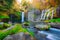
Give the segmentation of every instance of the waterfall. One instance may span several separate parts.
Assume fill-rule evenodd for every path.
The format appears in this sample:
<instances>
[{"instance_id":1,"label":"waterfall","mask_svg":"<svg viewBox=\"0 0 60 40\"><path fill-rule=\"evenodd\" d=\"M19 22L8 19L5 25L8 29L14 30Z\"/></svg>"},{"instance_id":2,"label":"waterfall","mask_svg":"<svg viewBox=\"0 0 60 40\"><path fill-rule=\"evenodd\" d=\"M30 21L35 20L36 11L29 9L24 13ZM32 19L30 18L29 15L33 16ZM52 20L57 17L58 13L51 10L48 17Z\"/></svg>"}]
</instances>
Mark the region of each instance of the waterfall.
<instances>
[{"instance_id":1,"label":"waterfall","mask_svg":"<svg viewBox=\"0 0 60 40\"><path fill-rule=\"evenodd\" d=\"M48 12L47 14L47 18L46 19L48 20L51 12Z\"/></svg>"},{"instance_id":2,"label":"waterfall","mask_svg":"<svg viewBox=\"0 0 60 40\"><path fill-rule=\"evenodd\" d=\"M46 10L44 10L43 20L45 20L46 12Z\"/></svg>"},{"instance_id":3,"label":"waterfall","mask_svg":"<svg viewBox=\"0 0 60 40\"><path fill-rule=\"evenodd\" d=\"M52 10L52 14L51 19L53 19L54 11L55 10Z\"/></svg>"},{"instance_id":4,"label":"waterfall","mask_svg":"<svg viewBox=\"0 0 60 40\"><path fill-rule=\"evenodd\" d=\"M41 15L41 21L43 19L44 11L43 9Z\"/></svg>"},{"instance_id":5,"label":"waterfall","mask_svg":"<svg viewBox=\"0 0 60 40\"><path fill-rule=\"evenodd\" d=\"M20 21L24 22L24 12L22 12L22 20Z\"/></svg>"},{"instance_id":6,"label":"waterfall","mask_svg":"<svg viewBox=\"0 0 60 40\"><path fill-rule=\"evenodd\" d=\"M54 10L52 9L46 9L42 10L40 17L39 15L37 16L36 21L43 20L49 20L49 18L52 19L53 18ZM38 13L38 12L37 11L37 13Z\"/></svg>"},{"instance_id":7,"label":"waterfall","mask_svg":"<svg viewBox=\"0 0 60 40\"><path fill-rule=\"evenodd\" d=\"M50 11L48 11L47 16L46 20L47 19L48 21L49 15L51 20L53 18L54 10Z\"/></svg>"},{"instance_id":8,"label":"waterfall","mask_svg":"<svg viewBox=\"0 0 60 40\"><path fill-rule=\"evenodd\" d=\"M51 14L50 9L46 9L48 10L45 10L44 19L47 20L48 20L48 19L50 15Z\"/></svg>"},{"instance_id":9,"label":"waterfall","mask_svg":"<svg viewBox=\"0 0 60 40\"><path fill-rule=\"evenodd\" d=\"M42 10L41 16L41 20L45 20L45 14L46 10Z\"/></svg>"}]
</instances>

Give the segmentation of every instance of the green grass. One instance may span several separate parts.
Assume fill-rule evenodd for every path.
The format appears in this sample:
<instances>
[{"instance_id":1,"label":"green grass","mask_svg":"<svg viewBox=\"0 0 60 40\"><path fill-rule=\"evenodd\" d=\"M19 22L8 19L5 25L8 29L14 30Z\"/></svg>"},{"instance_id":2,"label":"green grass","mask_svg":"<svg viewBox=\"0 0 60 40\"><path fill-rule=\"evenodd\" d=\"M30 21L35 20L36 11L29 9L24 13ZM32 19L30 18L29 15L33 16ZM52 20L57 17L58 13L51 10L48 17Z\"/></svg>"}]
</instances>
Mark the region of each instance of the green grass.
<instances>
[{"instance_id":1,"label":"green grass","mask_svg":"<svg viewBox=\"0 0 60 40\"><path fill-rule=\"evenodd\" d=\"M0 40L3 40L7 35L11 35L17 33L18 33L19 29L20 31L21 25L17 24L16 23L15 27L9 30L5 31L1 30L0 33Z\"/></svg>"},{"instance_id":2,"label":"green grass","mask_svg":"<svg viewBox=\"0 0 60 40\"><path fill-rule=\"evenodd\" d=\"M48 21L50 22L56 22L60 23L60 18L56 18L58 19L52 19Z\"/></svg>"},{"instance_id":3,"label":"green grass","mask_svg":"<svg viewBox=\"0 0 60 40\"><path fill-rule=\"evenodd\" d=\"M9 18L8 14L7 16L1 15L0 15L0 19Z\"/></svg>"}]
</instances>

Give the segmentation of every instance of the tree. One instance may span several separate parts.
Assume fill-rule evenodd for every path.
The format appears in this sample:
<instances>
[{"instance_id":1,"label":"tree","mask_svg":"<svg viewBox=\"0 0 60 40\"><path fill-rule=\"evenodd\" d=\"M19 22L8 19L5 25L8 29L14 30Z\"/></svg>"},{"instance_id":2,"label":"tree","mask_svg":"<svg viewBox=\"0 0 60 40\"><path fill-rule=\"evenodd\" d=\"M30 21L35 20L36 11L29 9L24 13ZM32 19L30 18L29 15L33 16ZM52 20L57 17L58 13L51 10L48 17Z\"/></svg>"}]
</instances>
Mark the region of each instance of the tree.
<instances>
[{"instance_id":1,"label":"tree","mask_svg":"<svg viewBox=\"0 0 60 40\"><path fill-rule=\"evenodd\" d=\"M3 18L9 18L8 14L10 9L11 9L11 8L13 1L14 0L0 0L0 19ZM4 16L4 14L5 14L5 15Z\"/></svg>"}]
</instances>

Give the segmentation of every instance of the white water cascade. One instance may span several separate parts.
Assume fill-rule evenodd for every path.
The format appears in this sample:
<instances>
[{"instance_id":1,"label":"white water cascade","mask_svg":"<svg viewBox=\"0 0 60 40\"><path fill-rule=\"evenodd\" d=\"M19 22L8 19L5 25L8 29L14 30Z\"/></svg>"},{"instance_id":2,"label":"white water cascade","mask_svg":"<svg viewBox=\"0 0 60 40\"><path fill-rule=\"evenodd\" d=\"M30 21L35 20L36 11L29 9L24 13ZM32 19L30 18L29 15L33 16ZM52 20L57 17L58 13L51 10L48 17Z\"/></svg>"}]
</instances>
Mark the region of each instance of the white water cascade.
<instances>
[{"instance_id":1,"label":"white water cascade","mask_svg":"<svg viewBox=\"0 0 60 40\"><path fill-rule=\"evenodd\" d=\"M45 14L46 10L42 10L41 19L41 20L45 20Z\"/></svg>"},{"instance_id":2,"label":"white water cascade","mask_svg":"<svg viewBox=\"0 0 60 40\"><path fill-rule=\"evenodd\" d=\"M24 12L22 12L22 20L20 21L24 22Z\"/></svg>"},{"instance_id":3,"label":"white water cascade","mask_svg":"<svg viewBox=\"0 0 60 40\"><path fill-rule=\"evenodd\" d=\"M51 11L51 12L48 10L42 10L41 18L39 19L44 20L48 20L49 19L49 15L51 20L52 19L53 19L54 10ZM52 15L50 15L50 14L51 14Z\"/></svg>"}]
</instances>

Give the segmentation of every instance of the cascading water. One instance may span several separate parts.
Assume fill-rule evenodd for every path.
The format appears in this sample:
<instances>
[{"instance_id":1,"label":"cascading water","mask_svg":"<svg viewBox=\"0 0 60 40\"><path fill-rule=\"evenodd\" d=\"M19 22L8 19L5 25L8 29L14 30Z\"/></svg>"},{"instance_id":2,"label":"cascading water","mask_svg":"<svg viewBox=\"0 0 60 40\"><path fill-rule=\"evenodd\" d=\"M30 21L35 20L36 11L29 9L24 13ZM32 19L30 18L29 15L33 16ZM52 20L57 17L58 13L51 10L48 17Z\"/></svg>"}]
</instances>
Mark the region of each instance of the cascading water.
<instances>
[{"instance_id":1,"label":"cascading water","mask_svg":"<svg viewBox=\"0 0 60 40\"><path fill-rule=\"evenodd\" d=\"M42 20L44 14L44 10L42 10L41 19Z\"/></svg>"},{"instance_id":2,"label":"cascading water","mask_svg":"<svg viewBox=\"0 0 60 40\"><path fill-rule=\"evenodd\" d=\"M44 17L46 10L42 10L41 19L41 20L45 20L45 17Z\"/></svg>"},{"instance_id":3,"label":"cascading water","mask_svg":"<svg viewBox=\"0 0 60 40\"><path fill-rule=\"evenodd\" d=\"M49 15L51 20L53 17L54 11L53 9L50 13L50 9L48 10L42 10L41 17L40 19L43 20L48 20L49 19Z\"/></svg>"},{"instance_id":4,"label":"cascading water","mask_svg":"<svg viewBox=\"0 0 60 40\"><path fill-rule=\"evenodd\" d=\"M55 10L52 10L52 14L51 19L53 19L54 11Z\"/></svg>"},{"instance_id":5,"label":"cascading water","mask_svg":"<svg viewBox=\"0 0 60 40\"><path fill-rule=\"evenodd\" d=\"M42 10L41 17L40 19L43 20L45 20L45 14L46 10Z\"/></svg>"},{"instance_id":6,"label":"cascading water","mask_svg":"<svg viewBox=\"0 0 60 40\"><path fill-rule=\"evenodd\" d=\"M22 12L22 20L20 21L24 22L24 12Z\"/></svg>"}]
</instances>

